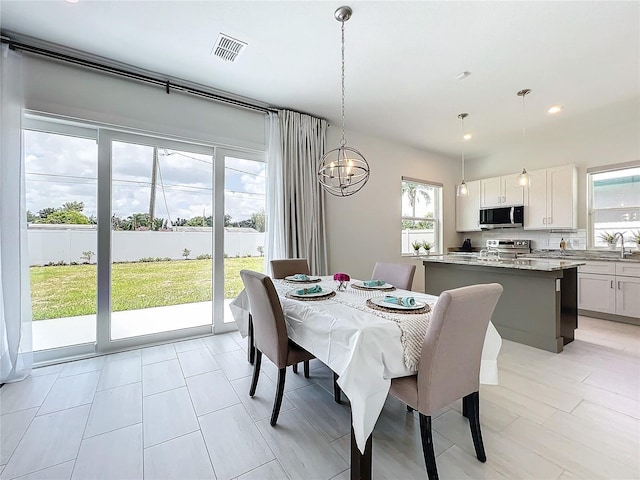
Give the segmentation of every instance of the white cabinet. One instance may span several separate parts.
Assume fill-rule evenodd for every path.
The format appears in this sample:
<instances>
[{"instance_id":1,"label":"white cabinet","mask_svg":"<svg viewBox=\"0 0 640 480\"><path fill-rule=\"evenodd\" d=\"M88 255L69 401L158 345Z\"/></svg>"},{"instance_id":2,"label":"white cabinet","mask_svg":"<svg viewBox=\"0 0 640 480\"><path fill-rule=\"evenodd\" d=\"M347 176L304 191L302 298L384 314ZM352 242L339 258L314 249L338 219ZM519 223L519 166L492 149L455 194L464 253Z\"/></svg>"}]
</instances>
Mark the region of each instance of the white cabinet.
<instances>
[{"instance_id":1,"label":"white cabinet","mask_svg":"<svg viewBox=\"0 0 640 480\"><path fill-rule=\"evenodd\" d=\"M523 205L523 188L518 186L518 178L519 174L513 174L504 176L491 178L480 180L480 206L484 208L489 207L494 207L518 205Z\"/></svg>"},{"instance_id":2,"label":"white cabinet","mask_svg":"<svg viewBox=\"0 0 640 480\"><path fill-rule=\"evenodd\" d=\"M556 167L529 172L530 178L530 184L524 196L525 211L524 216L524 228L537 230L544 229L577 229L577 175L576 168L572 165Z\"/></svg>"},{"instance_id":3,"label":"white cabinet","mask_svg":"<svg viewBox=\"0 0 640 480\"><path fill-rule=\"evenodd\" d=\"M578 308L580 309L638 318L640 318L640 264L624 262L590 262L578 268Z\"/></svg>"},{"instance_id":4,"label":"white cabinet","mask_svg":"<svg viewBox=\"0 0 640 480\"><path fill-rule=\"evenodd\" d=\"M476 231L480 231L479 221L480 199L480 180L467 182L468 194L467 196L456 196L456 231L461 232Z\"/></svg>"},{"instance_id":5,"label":"white cabinet","mask_svg":"<svg viewBox=\"0 0 640 480\"><path fill-rule=\"evenodd\" d=\"M578 279L578 308L580 309L606 313L615 314L616 304L615 276L585 273L580 273Z\"/></svg>"}]
</instances>

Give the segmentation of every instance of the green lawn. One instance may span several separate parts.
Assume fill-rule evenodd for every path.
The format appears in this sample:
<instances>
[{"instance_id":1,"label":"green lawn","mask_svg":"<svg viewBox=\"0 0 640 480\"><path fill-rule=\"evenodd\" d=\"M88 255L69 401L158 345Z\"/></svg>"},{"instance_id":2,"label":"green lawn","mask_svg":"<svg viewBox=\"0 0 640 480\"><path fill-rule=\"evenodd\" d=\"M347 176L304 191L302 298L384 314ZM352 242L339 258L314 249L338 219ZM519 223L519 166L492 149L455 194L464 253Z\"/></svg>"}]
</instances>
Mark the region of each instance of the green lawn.
<instances>
[{"instance_id":1,"label":"green lawn","mask_svg":"<svg viewBox=\"0 0 640 480\"><path fill-rule=\"evenodd\" d=\"M113 264L112 269L112 307L114 311L119 311L206 301L210 301L212 297L211 286L212 260L177 260L164 262L142 262ZM96 313L96 265L72 265L68 266L30 267L33 311L34 320L48 319ZM264 258L259 257L227 258L224 262L225 279L224 284L224 298L234 298L243 287L239 274L240 269L248 269L262 271Z\"/></svg>"}]
</instances>

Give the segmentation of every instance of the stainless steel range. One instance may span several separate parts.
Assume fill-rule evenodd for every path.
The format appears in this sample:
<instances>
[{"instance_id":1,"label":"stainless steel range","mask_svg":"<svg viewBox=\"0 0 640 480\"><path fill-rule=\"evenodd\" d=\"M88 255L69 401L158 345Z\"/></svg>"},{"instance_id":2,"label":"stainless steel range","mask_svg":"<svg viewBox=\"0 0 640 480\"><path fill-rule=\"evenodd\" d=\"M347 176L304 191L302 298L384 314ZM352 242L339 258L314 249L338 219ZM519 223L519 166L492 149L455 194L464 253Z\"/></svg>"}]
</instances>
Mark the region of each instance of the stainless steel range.
<instances>
[{"instance_id":1,"label":"stainless steel range","mask_svg":"<svg viewBox=\"0 0 640 480\"><path fill-rule=\"evenodd\" d=\"M511 239L487 239L486 244L487 250L491 250L499 252L500 256L503 258L512 257L514 258L522 254L527 254L531 252L531 240Z\"/></svg>"}]
</instances>

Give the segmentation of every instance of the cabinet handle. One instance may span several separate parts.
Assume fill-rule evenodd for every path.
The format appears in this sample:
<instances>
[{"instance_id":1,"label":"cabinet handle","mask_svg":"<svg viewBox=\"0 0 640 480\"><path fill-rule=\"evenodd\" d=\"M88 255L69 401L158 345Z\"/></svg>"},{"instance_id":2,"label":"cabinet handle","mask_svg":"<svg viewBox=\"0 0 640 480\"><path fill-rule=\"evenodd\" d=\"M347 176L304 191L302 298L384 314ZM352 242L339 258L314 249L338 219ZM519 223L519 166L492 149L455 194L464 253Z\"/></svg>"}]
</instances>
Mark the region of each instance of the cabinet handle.
<instances>
[{"instance_id":1,"label":"cabinet handle","mask_svg":"<svg viewBox=\"0 0 640 480\"><path fill-rule=\"evenodd\" d=\"M621 282L619 281L617 281L617 286L618 290L621 290Z\"/></svg>"},{"instance_id":2,"label":"cabinet handle","mask_svg":"<svg viewBox=\"0 0 640 480\"><path fill-rule=\"evenodd\" d=\"M498 204L502 203L501 200L501 196L498 196L497 198Z\"/></svg>"},{"instance_id":3,"label":"cabinet handle","mask_svg":"<svg viewBox=\"0 0 640 480\"><path fill-rule=\"evenodd\" d=\"M543 217L543 224L546 224L546 219L547 221L546 217Z\"/></svg>"},{"instance_id":4,"label":"cabinet handle","mask_svg":"<svg viewBox=\"0 0 640 480\"><path fill-rule=\"evenodd\" d=\"M552 217L548 217L548 222L546 223L551 224L552 224Z\"/></svg>"},{"instance_id":5,"label":"cabinet handle","mask_svg":"<svg viewBox=\"0 0 640 480\"><path fill-rule=\"evenodd\" d=\"M610 282L610 288L612 289L614 288L614 284L613 286L614 281L612 279Z\"/></svg>"},{"instance_id":6,"label":"cabinet handle","mask_svg":"<svg viewBox=\"0 0 640 480\"><path fill-rule=\"evenodd\" d=\"M506 203L506 196L502 196L502 203Z\"/></svg>"}]
</instances>

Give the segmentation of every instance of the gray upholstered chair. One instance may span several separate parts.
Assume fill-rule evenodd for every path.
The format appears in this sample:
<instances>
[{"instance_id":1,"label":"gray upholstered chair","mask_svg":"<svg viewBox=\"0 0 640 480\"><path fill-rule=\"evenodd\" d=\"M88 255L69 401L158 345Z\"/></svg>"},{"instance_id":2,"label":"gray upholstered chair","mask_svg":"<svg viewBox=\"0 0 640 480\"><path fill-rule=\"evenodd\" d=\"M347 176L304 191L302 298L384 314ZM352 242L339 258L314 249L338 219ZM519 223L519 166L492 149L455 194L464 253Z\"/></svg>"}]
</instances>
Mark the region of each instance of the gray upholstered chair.
<instances>
[{"instance_id":1,"label":"gray upholstered chair","mask_svg":"<svg viewBox=\"0 0 640 480\"><path fill-rule=\"evenodd\" d=\"M472 437L478 460L485 463L486 459L480 428L479 411L479 377L482 351L487 327L503 289L501 285L494 283L469 286L442 292L434 308L423 344L417 375L392 379L390 393L419 412L423 451L429 480L436 480L438 476L431 432L431 415L441 408L460 398L463 398L463 415L469 419Z\"/></svg>"},{"instance_id":2,"label":"gray upholstered chair","mask_svg":"<svg viewBox=\"0 0 640 480\"><path fill-rule=\"evenodd\" d=\"M372 273L372 279L383 280L399 289L411 290L414 276L416 268L416 264L394 263L389 263L377 262Z\"/></svg>"},{"instance_id":3,"label":"gray upholstered chair","mask_svg":"<svg viewBox=\"0 0 640 480\"><path fill-rule=\"evenodd\" d=\"M275 279L282 279L288 276L299 274L305 274L309 275L311 274L307 259L301 258L297 258L295 259L287 259L271 260L272 277Z\"/></svg>"},{"instance_id":4,"label":"gray upholstered chair","mask_svg":"<svg viewBox=\"0 0 640 480\"><path fill-rule=\"evenodd\" d=\"M262 356L263 352L279 369L276 395L270 423L275 426L277 420L282 400L286 376L286 367L301 362L305 362L305 377L309 377L309 362L314 356L288 338L287 329L281 304L271 278L261 273L247 270L242 270L240 274L248 296L253 323L255 353L254 370L249 395L254 397L260 371Z\"/></svg>"}]
</instances>

